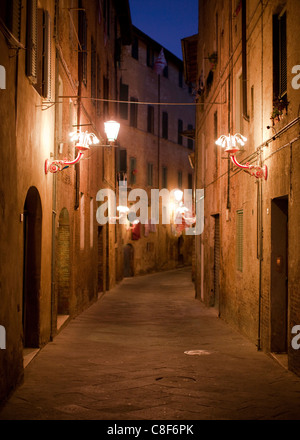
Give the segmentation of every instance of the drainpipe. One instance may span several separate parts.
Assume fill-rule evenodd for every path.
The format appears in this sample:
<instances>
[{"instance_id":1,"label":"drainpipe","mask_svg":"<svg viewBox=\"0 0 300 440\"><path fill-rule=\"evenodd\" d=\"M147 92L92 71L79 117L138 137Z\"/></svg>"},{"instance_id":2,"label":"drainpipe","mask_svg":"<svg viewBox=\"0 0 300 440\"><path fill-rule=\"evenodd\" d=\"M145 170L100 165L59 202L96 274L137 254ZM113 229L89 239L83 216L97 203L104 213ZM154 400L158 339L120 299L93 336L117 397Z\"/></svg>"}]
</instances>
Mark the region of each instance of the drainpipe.
<instances>
[{"instance_id":1,"label":"drainpipe","mask_svg":"<svg viewBox=\"0 0 300 440\"><path fill-rule=\"evenodd\" d=\"M262 178L258 183L258 194L257 199L258 207L257 205L258 225L257 231L258 237L257 236L258 246L259 270L259 286L258 309L258 326L257 345L257 349L261 351L261 312L262 290L262 271L263 249L263 197L262 193L263 189ZM261 16L261 43L262 47L261 52L261 136L263 141L263 58L264 54L263 49L263 15L264 9L263 0L261 0L261 5L262 9ZM260 146L259 150L260 166L261 164L262 146Z\"/></svg>"},{"instance_id":2,"label":"drainpipe","mask_svg":"<svg viewBox=\"0 0 300 440\"><path fill-rule=\"evenodd\" d=\"M243 118L247 121L249 122L249 117L247 113L247 36L246 38L247 24L246 17L247 7L246 0L242 0L242 79L243 91L242 89L243 95Z\"/></svg>"},{"instance_id":3,"label":"drainpipe","mask_svg":"<svg viewBox=\"0 0 300 440\"><path fill-rule=\"evenodd\" d=\"M53 341L55 334L54 324L53 319L55 315L55 279L56 264L55 253L56 253L55 246L55 238L56 216L56 193L57 181L56 174L53 174L52 181L52 237L51 260L51 304L50 341ZM55 0L55 40L57 43L58 37L59 8L59 1ZM58 86L58 57L57 50L56 48L55 85L56 94L57 94ZM54 136L54 157L57 157L57 150L56 123L55 121Z\"/></svg>"}]
</instances>

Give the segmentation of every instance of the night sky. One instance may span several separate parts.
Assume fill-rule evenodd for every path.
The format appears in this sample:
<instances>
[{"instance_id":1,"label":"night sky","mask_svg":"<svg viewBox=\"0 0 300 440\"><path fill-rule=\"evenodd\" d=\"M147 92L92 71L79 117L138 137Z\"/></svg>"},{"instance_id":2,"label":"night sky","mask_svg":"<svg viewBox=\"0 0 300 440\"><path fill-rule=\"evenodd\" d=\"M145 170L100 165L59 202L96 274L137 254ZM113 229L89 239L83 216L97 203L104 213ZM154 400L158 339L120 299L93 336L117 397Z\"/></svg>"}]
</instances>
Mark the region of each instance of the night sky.
<instances>
[{"instance_id":1,"label":"night sky","mask_svg":"<svg viewBox=\"0 0 300 440\"><path fill-rule=\"evenodd\" d=\"M129 0L132 20L132 24L181 59L182 60L181 39L198 33L198 0Z\"/></svg>"}]
</instances>

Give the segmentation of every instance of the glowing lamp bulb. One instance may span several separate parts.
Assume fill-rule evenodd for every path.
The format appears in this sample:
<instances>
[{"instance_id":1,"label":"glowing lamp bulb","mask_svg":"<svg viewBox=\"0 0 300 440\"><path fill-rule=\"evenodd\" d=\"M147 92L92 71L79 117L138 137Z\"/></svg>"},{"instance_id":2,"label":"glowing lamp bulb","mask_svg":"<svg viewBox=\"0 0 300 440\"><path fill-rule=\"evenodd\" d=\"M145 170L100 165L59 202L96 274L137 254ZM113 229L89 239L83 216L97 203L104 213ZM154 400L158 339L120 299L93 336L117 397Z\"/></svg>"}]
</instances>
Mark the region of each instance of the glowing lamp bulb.
<instances>
[{"instance_id":1,"label":"glowing lamp bulb","mask_svg":"<svg viewBox=\"0 0 300 440\"><path fill-rule=\"evenodd\" d=\"M107 136L108 141L111 142L115 142L118 136L119 131L120 127L120 124L114 121L108 121L104 123L105 127L105 132Z\"/></svg>"}]
</instances>

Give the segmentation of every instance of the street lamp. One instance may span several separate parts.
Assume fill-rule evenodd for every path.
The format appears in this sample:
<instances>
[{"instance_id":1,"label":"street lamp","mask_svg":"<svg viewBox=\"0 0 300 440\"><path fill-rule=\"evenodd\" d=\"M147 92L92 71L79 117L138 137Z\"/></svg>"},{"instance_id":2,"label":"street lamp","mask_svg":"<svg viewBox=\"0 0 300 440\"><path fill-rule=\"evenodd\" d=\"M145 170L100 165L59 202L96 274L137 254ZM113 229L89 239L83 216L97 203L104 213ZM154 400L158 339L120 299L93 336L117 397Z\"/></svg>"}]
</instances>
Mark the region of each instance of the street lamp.
<instances>
[{"instance_id":1,"label":"street lamp","mask_svg":"<svg viewBox=\"0 0 300 440\"><path fill-rule=\"evenodd\" d=\"M66 159L60 160L53 160L52 162L46 159L45 164L45 174L49 174L47 173L50 172L54 174L67 168L72 165L74 165L80 161L84 155L85 151L89 150L91 145L106 146L112 146L116 140L119 132L120 124L114 121L109 121L104 124L106 134L108 139L109 145L101 145L99 140L94 133L83 132L79 131L70 133L69 135L72 142L76 142L75 147L79 152L76 158L72 162Z\"/></svg>"},{"instance_id":2,"label":"street lamp","mask_svg":"<svg viewBox=\"0 0 300 440\"><path fill-rule=\"evenodd\" d=\"M111 120L104 123L105 128L105 132L107 136L108 142L113 143L115 142L118 136L119 131L120 127L120 124L114 121Z\"/></svg>"},{"instance_id":3,"label":"street lamp","mask_svg":"<svg viewBox=\"0 0 300 440\"><path fill-rule=\"evenodd\" d=\"M268 173L268 169L266 165L262 167L255 165L250 165L248 161L245 165L240 164L237 160L235 154L240 151L240 147L244 146L247 140L248 139L239 133L233 135L229 134L228 136L222 135L215 143L225 149L225 153L226 151L230 156L232 163L257 178L263 178L267 180Z\"/></svg>"}]
</instances>

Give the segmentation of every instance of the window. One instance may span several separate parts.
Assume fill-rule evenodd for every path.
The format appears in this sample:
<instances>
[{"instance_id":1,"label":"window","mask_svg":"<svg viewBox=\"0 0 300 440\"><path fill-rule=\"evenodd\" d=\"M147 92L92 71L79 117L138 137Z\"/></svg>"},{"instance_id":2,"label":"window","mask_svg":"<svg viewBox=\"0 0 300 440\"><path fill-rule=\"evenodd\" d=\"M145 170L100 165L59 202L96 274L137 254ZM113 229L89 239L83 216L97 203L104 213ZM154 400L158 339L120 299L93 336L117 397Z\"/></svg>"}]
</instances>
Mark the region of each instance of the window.
<instances>
[{"instance_id":1,"label":"window","mask_svg":"<svg viewBox=\"0 0 300 440\"><path fill-rule=\"evenodd\" d=\"M80 79L86 87L87 83L87 25L86 12L83 10L79 10L78 12L79 16L78 21L79 30L78 28L79 45L79 49L78 47L79 53L78 52L79 59L79 65Z\"/></svg>"},{"instance_id":2,"label":"window","mask_svg":"<svg viewBox=\"0 0 300 440\"><path fill-rule=\"evenodd\" d=\"M26 44L27 48L26 53L26 75L30 80L32 84L37 84L37 43L38 45L37 38L37 0L27 0L27 21Z\"/></svg>"},{"instance_id":3,"label":"window","mask_svg":"<svg viewBox=\"0 0 300 440\"><path fill-rule=\"evenodd\" d=\"M132 101L130 105L130 126L135 127L136 129L137 125L137 121L138 107L138 104L134 103L139 101L136 98L132 97L131 96L130 101Z\"/></svg>"},{"instance_id":4,"label":"window","mask_svg":"<svg viewBox=\"0 0 300 440\"><path fill-rule=\"evenodd\" d=\"M148 163L147 181L148 186L153 186L153 165L152 163Z\"/></svg>"},{"instance_id":5,"label":"window","mask_svg":"<svg viewBox=\"0 0 300 440\"><path fill-rule=\"evenodd\" d=\"M85 245L85 204L84 195L85 194L81 193L80 202L80 249L83 250Z\"/></svg>"},{"instance_id":6,"label":"window","mask_svg":"<svg viewBox=\"0 0 300 440\"><path fill-rule=\"evenodd\" d=\"M238 133L243 133L243 90L242 73L239 73L236 78L236 83L235 104L235 132Z\"/></svg>"},{"instance_id":7,"label":"window","mask_svg":"<svg viewBox=\"0 0 300 440\"><path fill-rule=\"evenodd\" d=\"M162 169L162 186L163 188L167 188L167 167L163 166Z\"/></svg>"},{"instance_id":8,"label":"window","mask_svg":"<svg viewBox=\"0 0 300 440\"><path fill-rule=\"evenodd\" d=\"M110 35L110 0L104 0L103 3L103 15L105 22L105 33L108 38Z\"/></svg>"},{"instance_id":9,"label":"window","mask_svg":"<svg viewBox=\"0 0 300 440\"><path fill-rule=\"evenodd\" d=\"M166 65L163 70L163 76L166 78L168 78L168 65Z\"/></svg>"},{"instance_id":10,"label":"window","mask_svg":"<svg viewBox=\"0 0 300 440\"><path fill-rule=\"evenodd\" d=\"M97 116L100 116L101 114L101 105L102 105L100 100L101 96L101 72L100 59L98 54L97 56L97 74L96 72L97 80Z\"/></svg>"},{"instance_id":11,"label":"window","mask_svg":"<svg viewBox=\"0 0 300 440\"><path fill-rule=\"evenodd\" d=\"M147 121L147 131L150 133L154 134L154 107L152 106L148 106Z\"/></svg>"},{"instance_id":12,"label":"window","mask_svg":"<svg viewBox=\"0 0 300 440\"><path fill-rule=\"evenodd\" d=\"M192 150L194 149L193 142L194 141L190 138L188 138L188 148ZM188 126L188 130L191 131L193 130L193 125L189 124Z\"/></svg>"},{"instance_id":13,"label":"window","mask_svg":"<svg viewBox=\"0 0 300 440\"><path fill-rule=\"evenodd\" d=\"M152 68L154 64L154 52L153 48L148 45L147 48L147 66Z\"/></svg>"},{"instance_id":14,"label":"window","mask_svg":"<svg viewBox=\"0 0 300 440\"><path fill-rule=\"evenodd\" d=\"M135 184L136 182L136 158L132 157L130 159L130 184Z\"/></svg>"},{"instance_id":15,"label":"window","mask_svg":"<svg viewBox=\"0 0 300 440\"><path fill-rule=\"evenodd\" d=\"M108 78L104 76L103 79L103 99L104 97L103 106L103 111L104 117L107 117L109 112L109 102L107 101L109 98L109 80Z\"/></svg>"},{"instance_id":16,"label":"window","mask_svg":"<svg viewBox=\"0 0 300 440\"><path fill-rule=\"evenodd\" d=\"M182 135L183 129L183 122L180 118L178 121L178 144L181 145L183 144L183 139Z\"/></svg>"},{"instance_id":17,"label":"window","mask_svg":"<svg viewBox=\"0 0 300 440\"><path fill-rule=\"evenodd\" d=\"M21 19L21 8L22 4L21 0L5 0L1 2L0 15L1 18L12 35L20 42Z\"/></svg>"},{"instance_id":18,"label":"window","mask_svg":"<svg viewBox=\"0 0 300 440\"><path fill-rule=\"evenodd\" d=\"M131 51L132 55L133 58L137 60L139 59L139 50L138 39L139 38L135 37L134 38L132 45Z\"/></svg>"},{"instance_id":19,"label":"window","mask_svg":"<svg viewBox=\"0 0 300 440\"><path fill-rule=\"evenodd\" d=\"M163 112L162 115L162 136L164 139L168 139L168 114L167 112Z\"/></svg>"},{"instance_id":20,"label":"window","mask_svg":"<svg viewBox=\"0 0 300 440\"><path fill-rule=\"evenodd\" d=\"M51 99L51 40L50 17L48 12L41 9L37 9L37 34L36 57L36 65L34 68L35 60L31 57L35 56L33 52L27 58L27 72L31 74L31 78L33 78L33 85L39 94L50 101ZM32 20L34 20L34 13L32 10ZM32 76L35 72L36 77Z\"/></svg>"},{"instance_id":21,"label":"window","mask_svg":"<svg viewBox=\"0 0 300 440\"><path fill-rule=\"evenodd\" d=\"M190 172L188 175L188 189L193 189L193 176Z\"/></svg>"},{"instance_id":22,"label":"window","mask_svg":"<svg viewBox=\"0 0 300 440\"><path fill-rule=\"evenodd\" d=\"M122 83L122 81L120 81L120 101L127 101L119 104L119 113L121 118L124 119L128 119L128 89L129 89L128 85Z\"/></svg>"},{"instance_id":23,"label":"window","mask_svg":"<svg viewBox=\"0 0 300 440\"><path fill-rule=\"evenodd\" d=\"M239 210L237 211L236 222L236 263L237 269L238 271L243 272L243 210Z\"/></svg>"},{"instance_id":24,"label":"window","mask_svg":"<svg viewBox=\"0 0 300 440\"><path fill-rule=\"evenodd\" d=\"M93 37L91 40L91 93L92 101L93 105L96 105L96 101L95 101L97 89L97 66L96 47Z\"/></svg>"},{"instance_id":25,"label":"window","mask_svg":"<svg viewBox=\"0 0 300 440\"><path fill-rule=\"evenodd\" d=\"M179 70L179 87L182 88L183 86L183 74L182 70Z\"/></svg>"},{"instance_id":26,"label":"window","mask_svg":"<svg viewBox=\"0 0 300 440\"><path fill-rule=\"evenodd\" d=\"M119 180L125 180L123 175L127 173L127 150L125 149L116 148L116 168L118 173L120 173Z\"/></svg>"},{"instance_id":27,"label":"window","mask_svg":"<svg viewBox=\"0 0 300 440\"><path fill-rule=\"evenodd\" d=\"M93 248L94 242L94 203L93 198L90 198L90 248Z\"/></svg>"},{"instance_id":28,"label":"window","mask_svg":"<svg viewBox=\"0 0 300 440\"><path fill-rule=\"evenodd\" d=\"M286 11L282 14L273 16L273 89L274 99L284 99L286 102L287 82L287 53L286 30Z\"/></svg>"},{"instance_id":29,"label":"window","mask_svg":"<svg viewBox=\"0 0 300 440\"><path fill-rule=\"evenodd\" d=\"M178 188L181 189L182 187L182 171L178 171Z\"/></svg>"}]
</instances>

